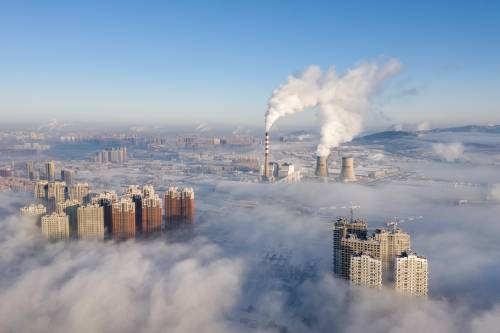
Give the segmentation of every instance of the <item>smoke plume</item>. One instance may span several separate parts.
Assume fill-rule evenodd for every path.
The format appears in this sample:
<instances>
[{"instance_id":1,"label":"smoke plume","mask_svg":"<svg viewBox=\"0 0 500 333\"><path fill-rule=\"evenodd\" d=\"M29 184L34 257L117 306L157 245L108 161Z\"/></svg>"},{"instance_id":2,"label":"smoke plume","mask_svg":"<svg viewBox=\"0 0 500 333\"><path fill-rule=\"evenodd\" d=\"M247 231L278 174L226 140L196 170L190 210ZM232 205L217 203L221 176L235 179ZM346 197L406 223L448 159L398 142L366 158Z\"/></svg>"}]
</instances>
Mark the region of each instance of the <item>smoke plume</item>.
<instances>
[{"instance_id":1,"label":"smoke plume","mask_svg":"<svg viewBox=\"0 0 500 333\"><path fill-rule=\"evenodd\" d=\"M319 96L319 118L321 126L321 136L317 151L317 156L328 156L331 148L333 148L344 142L352 140L355 135L359 134L362 129L362 113L369 108L369 99L377 92L378 92L382 82L387 78L399 72L401 65L396 59L391 59L386 64L382 65L375 63L364 63L355 68L348 70L344 75L338 76L333 68L329 69L324 78Z\"/></svg>"},{"instance_id":2,"label":"smoke plume","mask_svg":"<svg viewBox=\"0 0 500 333\"><path fill-rule=\"evenodd\" d=\"M304 70L300 75L296 76L290 75L287 83L274 90L271 98L268 103L268 109L265 116L266 127L266 131L269 131L275 121L284 116L294 114L317 105L318 101L318 94L320 90L320 83L322 76L322 70L317 66L313 65Z\"/></svg>"},{"instance_id":3,"label":"smoke plume","mask_svg":"<svg viewBox=\"0 0 500 333\"><path fill-rule=\"evenodd\" d=\"M275 121L284 116L293 114L303 111L308 108L319 106L319 118L321 126L321 139L316 152L320 156L328 156L331 148L335 147L343 142L349 141L362 130L362 112L368 108L370 97L379 90L381 83L388 77L397 73L401 67L400 63L396 59L392 59L383 65L376 63L364 63L355 68L348 70L345 74L338 76L333 67L323 73L318 66L310 66L298 76L290 76L287 83L275 90L268 104L268 109L266 113L266 131L270 130Z\"/></svg>"},{"instance_id":4,"label":"smoke plume","mask_svg":"<svg viewBox=\"0 0 500 333\"><path fill-rule=\"evenodd\" d=\"M451 143L447 144L441 143L436 143L432 145L433 151L442 159L448 162L452 162L456 161L462 157L464 150L464 148L462 144L457 142L458 143Z\"/></svg>"}]
</instances>

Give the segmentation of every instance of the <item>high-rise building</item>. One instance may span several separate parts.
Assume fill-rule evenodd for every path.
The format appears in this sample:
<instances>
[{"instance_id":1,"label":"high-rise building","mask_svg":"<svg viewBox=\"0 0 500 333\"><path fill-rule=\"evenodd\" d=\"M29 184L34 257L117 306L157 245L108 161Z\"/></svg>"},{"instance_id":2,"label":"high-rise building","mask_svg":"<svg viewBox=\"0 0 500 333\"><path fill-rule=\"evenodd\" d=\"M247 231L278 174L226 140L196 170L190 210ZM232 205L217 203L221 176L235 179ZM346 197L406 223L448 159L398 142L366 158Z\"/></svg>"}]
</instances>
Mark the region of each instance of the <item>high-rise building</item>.
<instances>
[{"instance_id":1,"label":"high-rise building","mask_svg":"<svg viewBox=\"0 0 500 333\"><path fill-rule=\"evenodd\" d=\"M415 296L426 296L428 292L428 263L426 257L418 256L414 253L407 251L396 257L395 259L394 282L396 291L405 294Z\"/></svg>"},{"instance_id":2,"label":"high-rise building","mask_svg":"<svg viewBox=\"0 0 500 333\"><path fill-rule=\"evenodd\" d=\"M139 233L142 229L142 208L143 192L139 186L137 185L130 185L125 191L124 195L127 196L134 202L135 206L135 213L136 229Z\"/></svg>"},{"instance_id":3,"label":"high-rise building","mask_svg":"<svg viewBox=\"0 0 500 333\"><path fill-rule=\"evenodd\" d=\"M77 210L80 205L80 201L74 200L69 199L64 201L56 203L56 213L60 214L64 213L68 216L69 224L69 233L72 238L77 236Z\"/></svg>"},{"instance_id":4,"label":"high-rise building","mask_svg":"<svg viewBox=\"0 0 500 333\"><path fill-rule=\"evenodd\" d=\"M382 288L382 263L380 259L374 258L368 253L362 253L360 254L352 254L350 262L350 274L349 279L352 284L366 287L377 288Z\"/></svg>"},{"instance_id":5,"label":"high-rise building","mask_svg":"<svg viewBox=\"0 0 500 333\"><path fill-rule=\"evenodd\" d=\"M77 214L77 220L78 228L77 234L79 239L96 239L100 240L104 239L104 234L105 230L104 225L104 207L97 204L91 204L87 205L78 207Z\"/></svg>"},{"instance_id":6,"label":"high-rise building","mask_svg":"<svg viewBox=\"0 0 500 333\"><path fill-rule=\"evenodd\" d=\"M41 221L41 217L46 214L46 208L44 205L40 204L31 204L31 205L24 207L23 206L20 210L20 215L23 216L33 217L35 218L38 225L39 225Z\"/></svg>"},{"instance_id":7,"label":"high-rise building","mask_svg":"<svg viewBox=\"0 0 500 333\"><path fill-rule=\"evenodd\" d=\"M53 214L47 215L42 216L41 221L42 232L45 237L51 241L69 239L69 220L67 215L63 213L59 214L54 212Z\"/></svg>"},{"instance_id":8,"label":"high-rise building","mask_svg":"<svg viewBox=\"0 0 500 333\"><path fill-rule=\"evenodd\" d=\"M112 207L113 203L117 202L117 196L116 192L112 191L105 191L98 194L91 198L91 204L97 204L103 207L104 211L104 220L105 232L112 234Z\"/></svg>"},{"instance_id":9,"label":"high-rise building","mask_svg":"<svg viewBox=\"0 0 500 333\"><path fill-rule=\"evenodd\" d=\"M69 186L73 184L74 178L76 174L77 173L73 170L67 169L62 169L61 172L61 180L65 182Z\"/></svg>"},{"instance_id":10,"label":"high-rise building","mask_svg":"<svg viewBox=\"0 0 500 333\"><path fill-rule=\"evenodd\" d=\"M55 181L55 165L54 161L49 161L45 163L46 180L51 181Z\"/></svg>"},{"instance_id":11,"label":"high-rise building","mask_svg":"<svg viewBox=\"0 0 500 333\"><path fill-rule=\"evenodd\" d=\"M164 199L164 206L166 218L167 223L172 223L180 221L194 222L195 213L195 209L194 190L191 188L185 188L171 187L165 192Z\"/></svg>"},{"instance_id":12,"label":"high-rise building","mask_svg":"<svg viewBox=\"0 0 500 333\"><path fill-rule=\"evenodd\" d=\"M34 166L34 162L32 161L27 161L26 164L27 174L29 179L31 180L35 180L36 178L36 176Z\"/></svg>"},{"instance_id":13,"label":"high-rise building","mask_svg":"<svg viewBox=\"0 0 500 333\"><path fill-rule=\"evenodd\" d=\"M394 257L409 249L411 244L410 239L410 235L398 228L392 228L391 230L381 229L376 229L375 233L368 235L368 228L366 223L359 219L355 220L339 219L335 224L333 232L333 244L334 260L333 264L334 272L337 276L349 280L351 257L352 255L367 252L374 258L381 260L384 279L392 279L393 262Z\"/></svg>"},{"instance_id":14,"label":"high-rise building","mask_svg":"<svg viewBox=\"0 0 500 333\"><path fill-rule=\"evenodd\" d=\"M47 206L50 213L56 211L57 203L62 202L66 200L67 187L65 182L57 181L49 181L47 185L47 198L48 202Z\"/></svg>"},{"instance_id":15,"label":"high-rise building","mask_svg":"<svg viewBox=\"0 0 500 333\"><path fill-rule=\"evenodd\" d=\"M377 229L372 237L380 242L380 257L382 261L382 266L384 277L383 279L392 280L394 268L394 258L404 252L411 248L411 239L410 235L394 225L390 230L384 229Z\"/></svg>"},{"instance_id":16,"label":"high-rise building","mask_svg":"<svg viewBox=\"0 0 500 333\"><path fill-rule=\"evenodd\" d=\"M126 147L121 147L119 148L107 148L103 150L96 153L95 156L94 160L97 162L102 163L109 163L107 162L116 163L122 163L127 161L127 151Z\"/></svg>"},{"instance_id":17,"label":"high-rise building","mask_svg":"<svg viewBox=\"0 0 500 333\"><path fill-rule=\"evenodd\" d=\"M37 200L41 202L45 203L48 198L48 181L44 180L39 180L35 185L34 195Z\"/></svg>"},{"instance_id":18,"label":"high-rise building","mask_svg":"<svg viewBox=\"0 0 500 333\"><path fill-rule=\"evenodd\" d=\"M160 197L156 194L149 194L142 199L142 233L145 234L161 231L162 225L162 212L161 201Z\"/></svg>"},{"instance_id":19,"label":"high-rise building","mask_svg":"<svg viewBox=\"0 0 500 333\"><path fill-rule=\"evenodd\" d=\"M134 238L136 234L135 211L135 203L128 197L122 197L120 200L112 204L112 224L111 231L114 239L119 240Z\"/></svg>"},{"instance_id":20,"label":"high-rise building","mask_svg":"<svg viewBox=\"0 0 500 333\"><path fill-rule=\"evenodd\" d=\"M68 194L70 199L79 201L82 204L87 204L89 200L88 195L89 197L90 189L89 184L85 182L86 183L76 183L71 186L68 190Z\"/></svg>"},{"instance_id":21,"label":"high-rise building","mask_svg":"<svg viewBox=\"0 0 500 333\"><path fill-rule=\"evenodd\" d=\"M368 226L366 222L362 219L350 220L343 218L339 218L335 223L333 233L333 269L336 276L346 279L348 279L349 275L350 255L355 252L349 250L346 246L346 239L351 238L351 240L358 239L362 240L367 238ZM346 262L349 261L349 266Z\"/></svg>"}]
</instances>

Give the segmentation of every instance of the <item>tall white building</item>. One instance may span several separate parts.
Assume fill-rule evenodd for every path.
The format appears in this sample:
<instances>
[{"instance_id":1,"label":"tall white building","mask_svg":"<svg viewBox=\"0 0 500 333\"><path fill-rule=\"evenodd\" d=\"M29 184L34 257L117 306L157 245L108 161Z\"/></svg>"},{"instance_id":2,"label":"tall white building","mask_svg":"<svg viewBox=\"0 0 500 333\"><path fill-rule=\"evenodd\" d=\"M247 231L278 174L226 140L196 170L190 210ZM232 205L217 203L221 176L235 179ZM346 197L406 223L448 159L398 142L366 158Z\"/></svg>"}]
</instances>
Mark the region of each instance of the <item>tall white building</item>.
<instances>
[{"instance_id":1,"label":"tall white building","mask_svg":"<svg viewBox=\"0 0 500 333\"><path fill-rule=\"evenodd\" d=\"M428 292L428 263L426 257L418 256L414 253L408 251L403 253L395 258L395 265L394 278L396 291L405 294L415 296L426 296Z\"/></svg>"},{"instance_id":2,"label":"tall white building","mask_svg":"<svg viewBox=\"0 0 500 333\"><path fill-rule=\"evenodd\" d=\"M23 216L29 217L33 217L36 219L36 223L39 225L41 221L41 217L46 214L47 211L45 206L41 204L31 204L31 205L24 207L23 206L20 210L20 215Z\"/></svg>"},{"instance_id":3,"label":"tall white building","mask_svg":"<svg viewBox=\"0 0 500 333\"><path fill-rule=\"evenodd\" d=\"M46 208L44 205L40 204L31 204L31 205L24 207L20 208L20 212L21 216L37 216L46 214Z\"/></svg>"},{"instance_id":4,"label":"tall white building","mask_svg":"<svg viewBox=\"0 0 500 333\"><path fill-rule=\"evenodd\" d=\"M88 195L90 191L90 188L88 183L77 183L68 188L68 192L69 198L73 200L78 200L82 205L87 199Z\"/></svg>"},{"instance_id":5,"label":"tall white building","mask_svg":"<svg viewBox=\"0 0 500 333\"><path fill-rule=\"evenodd\" d=\"M364 253L360 254L356 254L351 256L350 263L350 276L349 276L351 284L374 288L381 288L382 284L382 261L379 259L371 257L369 253Z\"/></svg>"},{"instance_id":6,"label":"tall white building","mask_svg":"<svg viewBox=\"0 0 500 333\"><path fill-rule=\"evenodd\" d=\"M63 240L69 238L69 220L68 216L64 213L54 213L47 215L42 216L41 220L42 234L50 240Z\"/></svg>"},{"instance_id":7,"label":"tall white building","mask_svg":"<svg viewBox=\"0 0 500 333\"><path fill-rule=\"evenodd\" d=\"M55 212L58 213L64 213L68 215L70 231L70 235L73 239L76 235L77 227L77 209L80 205L80 201L74 200L69 199L64 201L56 203L56 208Z\"/></svg>"},{"instance_id":8,"label":"tall white building","mask_svg":"<svg viewBox=\"0 0 500 333\"><path fill-rule=\"evenodd\" d=\"M78 238L83 239L97 239L102 240L104 237L104 208L98 204L89 204L91 205L82 206L77 209Z\"/></svg>"}]
</instances>

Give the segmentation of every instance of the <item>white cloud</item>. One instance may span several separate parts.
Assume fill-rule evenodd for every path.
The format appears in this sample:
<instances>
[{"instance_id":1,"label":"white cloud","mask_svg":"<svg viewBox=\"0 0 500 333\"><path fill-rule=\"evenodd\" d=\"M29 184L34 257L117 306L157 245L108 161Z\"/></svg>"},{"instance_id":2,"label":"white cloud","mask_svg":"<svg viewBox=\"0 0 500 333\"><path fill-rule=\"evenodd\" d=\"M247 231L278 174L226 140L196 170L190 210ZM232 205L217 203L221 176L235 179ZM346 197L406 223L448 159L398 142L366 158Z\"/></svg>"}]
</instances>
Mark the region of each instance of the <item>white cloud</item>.
<instances>
[{"instance_id":1,"label":"white cloud","mask_svg":"<svg viewBox=\"0 0 500 333\"><path fill-rule=\"evenodd\" d=\"M453 162L458 160L463 156L464 148L462 144L457 142L458 143L451 143L447 144L443 143L436 143L432 145L433 150L439 157L448 162Z\"/></svg>"}]
</instances>

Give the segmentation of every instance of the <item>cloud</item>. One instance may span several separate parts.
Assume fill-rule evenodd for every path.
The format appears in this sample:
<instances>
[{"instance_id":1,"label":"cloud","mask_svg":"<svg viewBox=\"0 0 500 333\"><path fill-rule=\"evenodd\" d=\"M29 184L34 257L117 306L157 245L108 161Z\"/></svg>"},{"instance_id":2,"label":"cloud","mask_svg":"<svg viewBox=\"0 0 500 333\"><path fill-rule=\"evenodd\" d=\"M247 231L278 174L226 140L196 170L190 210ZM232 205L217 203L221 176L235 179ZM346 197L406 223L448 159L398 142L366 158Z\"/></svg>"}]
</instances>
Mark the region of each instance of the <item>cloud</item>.
<instances>
[{"instance_id":1,"label":"cloud","mask_svg":"<svg viewBox=\"0 0 500 333\"><path fill-rule=\"evenodd\" d=\"M144 241L46 243L32 221L14 216L27 198L10 193L0 195L0 254L0 332L89 332L279 332L285 329L290 332L487 332L499 326L500 297L498 260L500 253L498 217L500 206L486 199L492 196L500 180L495 165L464 163L447 164L418 156L398 163L411 177L367 185L334 183L250 184L231 182L203 183L197 193L199 211L202 222L194 227L168 231L162 238ZM355 288L331 276L331 221L338 215L348 214L348 210L339 208L352 202L362 207L355 214L365 217L372 227L383 226L393 216L423 216L421 220L401 224L412 236L412 246L417 252L428 257L430 266L430 298L420 299L398 296L389 287L376 291ZM268 252L283 255L283 265L274 266L263 259ZM384 151L384 161L395 158L391 151ZM455 204L460 198L470 202L462 207ZM425 154L432 154L431 145L427 143ZM320 208L337 206L331 211Z\"/></svg>"},{"instance_id":2,"label":"cloud","mask_svg":"<svg viewBox=\"0 0 500 333\"><path fill-rule=\"evenodd\" d=\"M447 144L443 143L435 143L432 147L434 152L441 158L446 161L448 162L452 162L456 161L462 157L463 156L464 148L462 144L460 143L451 143Z\"/></svg>"},{"instance_id":3,"label":"cloud","mask_svg":"<svg viewBox=\"0 0 500 333\"><path fill-rule=\"evenodd\" d=\"M494 200L500 202L500 184L496 184L494 185L493 185L490 191L490 197Z\"/></svg>"}]
</instances>

